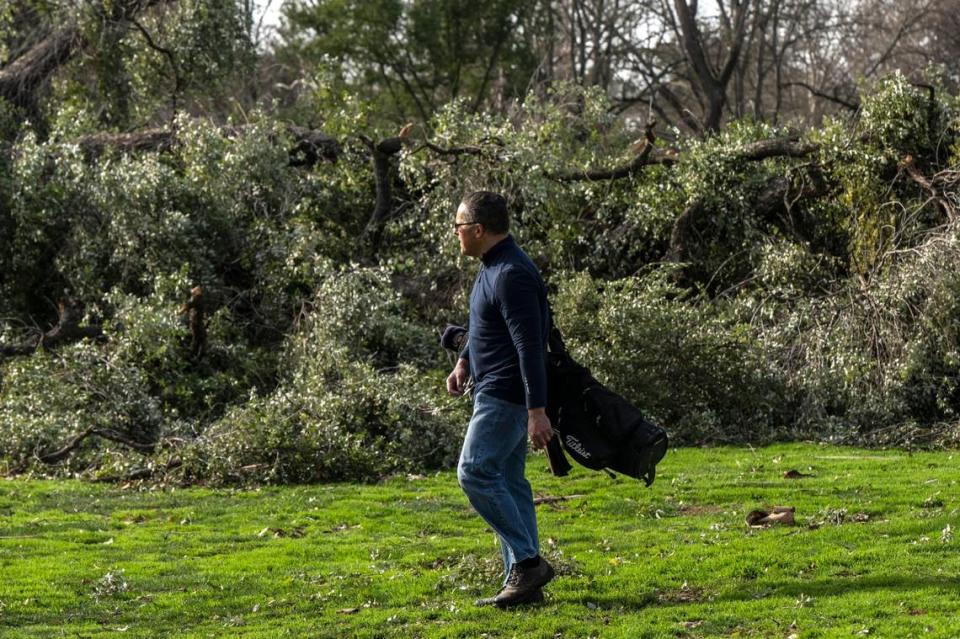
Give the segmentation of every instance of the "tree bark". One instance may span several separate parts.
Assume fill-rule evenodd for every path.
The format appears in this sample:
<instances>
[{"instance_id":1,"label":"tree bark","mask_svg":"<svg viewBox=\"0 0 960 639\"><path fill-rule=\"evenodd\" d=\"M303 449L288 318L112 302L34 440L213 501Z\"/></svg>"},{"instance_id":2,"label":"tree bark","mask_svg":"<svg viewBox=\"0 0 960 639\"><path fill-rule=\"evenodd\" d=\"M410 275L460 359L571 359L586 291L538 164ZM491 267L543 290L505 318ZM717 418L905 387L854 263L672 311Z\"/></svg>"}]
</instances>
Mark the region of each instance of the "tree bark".
<instances>
[{"instance_id":1,"label":"tree bark","mask_svg":"<svg viewBox=\"0 0 960 639\"><path fill-rule=\"evenodd\" d=\"M81 137L76 142L88 160L92 160L110 150L126 153L147 152L163 152L173 147L177 141L176 133L168 129L150 129L131 133L99 133ZM289 150L289 165L296 167L310 167L322 161L336 162L342 153L342 146L337 140L319 131L300 127L288 127L287 131L295 142ZM233 134L241 132L242 127L224 127L223 131Z\"/></svg>"},{"instance_id":2,"label":"tree bark","mask_svg":"<svg viewBox=\"0 0 960 639\"><path fill-rule=\"evenodd\" d=\"M362 242L368 248L371 255L376 255L380 247L384 227L392 211L391 160L393 156L401 150L404 144L404 138L398 136L384 139L374 145L369 139L365 140L371 152L371 158L373 166L376 191L375 207L364 230Z\"/></svg>"},{"instance_id":3,"label":"tree bark","mask_svg":"<svg viewBox=\"0 0 960 639\"><path fill-rule=\"evenodd\" d=\"M737 64L744 41L749 4L747 0L740 0L734 3L735 10L732 18L729 48L718 73L713 69L708 59L703 45L701 32L696 20L696 2L688 4L687 0L674 0L674 7L677 17L683 45L689 64L695 75L696 80L706 99L704 118L704 128L709 131L718 131L726 102L726 90Z\"/></svg>"},{"instance_id":4,"label":"tree bark","mask_svg":"<svg viewBox=\"0 0 960 639\"><path fill-rule=\"evenodd\" d=\"M78 26L73 22L51 32L23 54L0 70L0 97L23 110L33 119L37 113L37 104L36 93L49 77L76 52L80 45L81 39Z\"/></svg>"}]
</instances>

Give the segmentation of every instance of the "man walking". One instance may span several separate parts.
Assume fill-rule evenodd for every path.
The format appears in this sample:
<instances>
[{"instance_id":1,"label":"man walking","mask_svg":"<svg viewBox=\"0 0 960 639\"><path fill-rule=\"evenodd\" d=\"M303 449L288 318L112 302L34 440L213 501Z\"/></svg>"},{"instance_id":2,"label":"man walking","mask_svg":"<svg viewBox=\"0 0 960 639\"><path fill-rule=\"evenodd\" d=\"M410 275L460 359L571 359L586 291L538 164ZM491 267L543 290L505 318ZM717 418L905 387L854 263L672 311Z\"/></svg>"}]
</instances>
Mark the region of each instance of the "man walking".
<instances>
[{"instance_id":1,"label":"man walking","mask_svg":"<svg viewBox=\"0 0 960 639\"><path fill-rule=\"evenodd\" d=\"M496 193L481 191L466 194L457 211L454 226L463 254L483 261L470 297L468 344L446 382L449 394L462 396L469 375L474 379L474 407L458 465L458 481L474 507L499 536L506 580L496 596L479 600L477 605L495 605L502 608L543 601L542 587L554 577L554 569L540 556L535 508L531 488L524 475L528 435L535 448L545 447L554 433L546 413L546 345L550 322L545 285L535 265L509 234L509 219L505 199Z\"/></svg>"}]
</instances>

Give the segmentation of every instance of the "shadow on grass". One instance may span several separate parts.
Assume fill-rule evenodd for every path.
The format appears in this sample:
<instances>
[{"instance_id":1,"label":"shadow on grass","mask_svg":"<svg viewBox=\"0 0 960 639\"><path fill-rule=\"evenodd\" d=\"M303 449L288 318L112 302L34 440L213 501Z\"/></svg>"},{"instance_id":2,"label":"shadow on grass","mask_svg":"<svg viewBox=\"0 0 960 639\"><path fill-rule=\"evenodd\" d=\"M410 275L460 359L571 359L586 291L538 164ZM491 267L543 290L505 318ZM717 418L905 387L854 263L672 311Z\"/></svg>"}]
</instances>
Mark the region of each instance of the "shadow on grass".
<instances>
[{"instance_id":1,"label":"shadow on grass","mask_svg":"<svg viewBox=\"0 0 960 639\"><path fill-rule=\"evenodd\" d=\"M740 587L733 591L715 597L716 601L738 601L757 599L758 592L763 593L765 597L774 596L798 597L802 595L810 597L836 597L851 593L860 594L869 591L891 590L904 594L913 591L934 588L956 592L960 584L960 577L956 576L879 575L868 576L838 577L807 581L794 581L775 583L757 583L749 587Z\"/></svg>"},{"instance_id":2,"label":"shadow on grass","mask_svg":"<svg viewBox=\"0 0 960 639\"><path fill-rule=\"evenodd\" d=\"M666 608L691 605L740 601L761 601L778 597L798 598L802 595L806 597L817 598L841 597L849 593L857 594L887 590L904 595L917 590L934 589L955 592L960 588L960 577L948 576L918 576L878 575L803 581L794 581L769 583L763 582L744 585L726 593L714 594L696 587L672 591L632 593L616 592L567 595L558 592L549 598L550 603L561 604L592 604L602 609L614 608L637 611L647 608Z\"/></svg>"}]
</instances>

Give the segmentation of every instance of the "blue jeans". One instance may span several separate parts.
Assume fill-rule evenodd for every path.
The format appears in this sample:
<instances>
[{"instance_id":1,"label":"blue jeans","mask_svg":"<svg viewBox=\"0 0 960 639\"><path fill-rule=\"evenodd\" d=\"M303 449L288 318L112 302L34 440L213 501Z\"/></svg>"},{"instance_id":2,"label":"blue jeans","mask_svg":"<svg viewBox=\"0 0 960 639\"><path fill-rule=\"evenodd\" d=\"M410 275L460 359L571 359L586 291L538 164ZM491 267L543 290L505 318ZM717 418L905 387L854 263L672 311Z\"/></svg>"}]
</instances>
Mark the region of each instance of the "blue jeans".
<instances>
[{"instance_id":1,"label":"blue jeans","mask_svg":"<svg viewBox=\"0 0 960 639\"><path fill-rule=\"evenodd\" d=\"M458 479L471 504L499 537L506 579L514 562L538 556L539 548L536 515L531 487L524 475L527 446L527 412L526 407L479 393L474 399L474 410L465 438L458 466Z\"/></svg>"}]
</instances>

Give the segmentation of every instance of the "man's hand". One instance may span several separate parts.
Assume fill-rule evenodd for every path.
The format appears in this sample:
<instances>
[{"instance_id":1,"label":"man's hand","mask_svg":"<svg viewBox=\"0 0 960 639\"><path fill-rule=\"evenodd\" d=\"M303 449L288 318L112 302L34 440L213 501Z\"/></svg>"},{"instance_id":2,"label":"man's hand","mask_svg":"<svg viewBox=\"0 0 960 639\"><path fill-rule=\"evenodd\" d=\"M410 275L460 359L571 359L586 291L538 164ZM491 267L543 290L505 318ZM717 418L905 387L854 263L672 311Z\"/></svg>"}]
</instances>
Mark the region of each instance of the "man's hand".
<instances>
[{"instance_id":1,"label":"man's hand","mask_svg":"<svg viewBox=\"0 0 960 639\"><path fill-rule=\"evenodd\" d=\"M469 374L468 364L467 360L461 358L457 362L453 370L446 380L447 388L448 393L453 396L459 396L463 395Z\"/></svg>"},{"instance_id":2,"label":"man's hand","mask_svg":"<svg viewBox=\"0 0 960 639\"><path fill-rule=\"evenodd\" d=\"M528 433L534 448L539 450L545 448L550 440L553 436L553 430L550 421L545 412L545 408L528 409Z\"/></svg>"}]
</instances>

